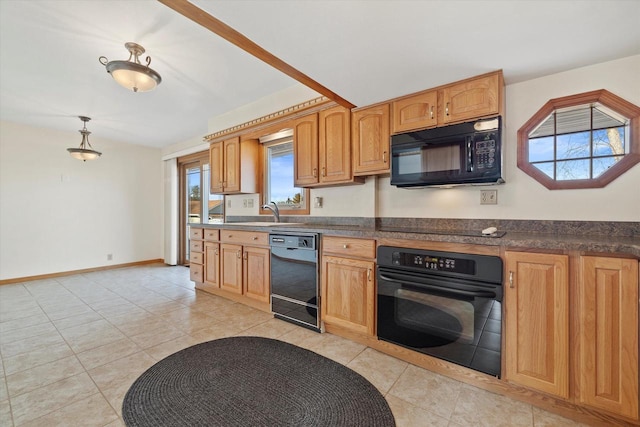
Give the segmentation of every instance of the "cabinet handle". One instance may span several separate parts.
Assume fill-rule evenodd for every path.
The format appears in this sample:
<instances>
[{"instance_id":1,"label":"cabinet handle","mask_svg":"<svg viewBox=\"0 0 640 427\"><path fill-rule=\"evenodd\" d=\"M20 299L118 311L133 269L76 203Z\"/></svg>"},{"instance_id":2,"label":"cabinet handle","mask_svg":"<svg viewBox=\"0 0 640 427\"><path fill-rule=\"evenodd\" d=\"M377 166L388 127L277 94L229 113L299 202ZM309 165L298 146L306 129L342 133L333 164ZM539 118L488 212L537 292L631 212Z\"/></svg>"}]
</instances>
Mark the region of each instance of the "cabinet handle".
<instances>
[{"instance_id":1,"label":"cabinet handle","mask_svg":"<svg viewBox=\"0 0 640 427\"><path fill-rule=\"evenodd\" d=\"M369 268L367 272L367 280L370 281L371 281L371 268Z\"/></svg>"},{"instance_id":2,"label":"cabinet handle","mask_svg":"<svg viewBox=\"0 0 640 427\"><path fill-rule=\"evenodd\" d=\"M347 243L346 245L345 243L343 246L344 249L347 249L348 247Z\"/></svg>"},{"instance_id":3,"label":"cabinet handle","mask_svg":"<svg viewBox=\"0 0 640 427\"><path fill-rule=\"evenodd\" d=\"M241 252L239 249L237 252L237 258L241 258Z\"/></svg>"},{"instance_id":4,"label":"cabinet handle","mask_svg":"<svg viewBox=\"0 0 640 427\"><path fill-rule=\"evenodd\" d=\"M234 236L230 234L229 233L228 238L232 238Z\"/></svg>"},{"instance_id":5,"label":"cabinet handle","mask_svg":"<svg viewBox=\"0 0 640 427\"><path fill-rule=\"evenodd\" d=\"M219 253L218 249L217 248L214 252L215 255L218 255Z\"/></svg>"},{"instance_id":6,"label":"cabinet handle","mask_svg":"<svg viewBox=\"0 0 640 427\"><path fill-rule=\"evenodd\" d=\"M317 177L317 168L314 168L313 171L313 177Z\"/></svg>"},{"instance_id":7,"label":"cabinet handle","mask_svg":"<svg viewBox=\"0 0 640 427\"><path fill-rule=\"evenodd\" d=\"M513 273L513 271L510 271L509 274L509 282L510 288L514 288Z\"/></svg>"},{"instance_id":8,"label":"cabinet handle","mask_svg":"<svg viewBox=\"0 0 640 427\"><path fill-rule=\"evenodd\" d=\"M243 255L243 259L246 260L248 259L247 253L244 253Z\"/></svg>"},{"instance_id":9,"label":"cabinet handle","mask_svg":"<svg viewBox=\"0 0 640 427\"><path fill-rule=\"evenodd\" d=\"M446 105L445 112L446 116L449 116L449 104L451 103L447 102Z\"/></svg>"},{"instance_id":10,"label":"cabinet handle","mask_svg":"<svg viewBox=\"0 0 640 427\"><path fill-rule=\"evenodd\" d=\"M387 163L387 158L386 160L387 155L387 151L383 151L383 153L382 157L383 163Z\"/></svg>"},{"instance_id":11,"label":"cabinet handle","mask_svg":"<svg viewBox=\"0 0 640 427\"><path fill-rule=\"evenodd\" d=\"M326 168L324 167L322 167L322 176L325 177L326 177Z\"/></svg>"},{"instance_id":12,"label":"cabinet handle","mask_svg":"<svg viewBox=\"0 0 640 427\"><path fill-rule=\"evenodd\" d=\"M434 117L434 108L435 107L431 106L430 111L430 118L433 119Z\"/></svg>"},{"instance_id":13,"label":"cabinet handle","mask_svg":"<svg viewBox=\"0 0 640 427\"><path fill-rule=\"evenodd\" d=\"M258 240L258 237L254 236L252 239L255 241Z\"/></svg>"}]
</instances>

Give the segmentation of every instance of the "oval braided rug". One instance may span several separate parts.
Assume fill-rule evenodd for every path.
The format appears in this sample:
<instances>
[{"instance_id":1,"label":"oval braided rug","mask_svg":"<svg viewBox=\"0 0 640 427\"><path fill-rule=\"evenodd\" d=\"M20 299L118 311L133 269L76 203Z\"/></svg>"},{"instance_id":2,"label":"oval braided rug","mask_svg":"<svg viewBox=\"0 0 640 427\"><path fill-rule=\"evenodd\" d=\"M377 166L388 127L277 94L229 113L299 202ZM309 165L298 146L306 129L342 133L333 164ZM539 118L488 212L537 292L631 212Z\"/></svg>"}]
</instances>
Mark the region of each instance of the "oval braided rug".
<instances>
[{"instance_id":1,"label":"oval braided rug","mask_svg":"<svg viewBox=\"0 0 640 427\"><path fill-rule=\"evenodd\" d=\"M310 351L278 340L256 337L231 337L207 342L190 347L171 355L152 366L135 381L125 396L122 409L123 418L127 426L344 426L395 426L394 418L386 401L379 391L359 374L336 362Z\"/></svg>"}]
</instances>

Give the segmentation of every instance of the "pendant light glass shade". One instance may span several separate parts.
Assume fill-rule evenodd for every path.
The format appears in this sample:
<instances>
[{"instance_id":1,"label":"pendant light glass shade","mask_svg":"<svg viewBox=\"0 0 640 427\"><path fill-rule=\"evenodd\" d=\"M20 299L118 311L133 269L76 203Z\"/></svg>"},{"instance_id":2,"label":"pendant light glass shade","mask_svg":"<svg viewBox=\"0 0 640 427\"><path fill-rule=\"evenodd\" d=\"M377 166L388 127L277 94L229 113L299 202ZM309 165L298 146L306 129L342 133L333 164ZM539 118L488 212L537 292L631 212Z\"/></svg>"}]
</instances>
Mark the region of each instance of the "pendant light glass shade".
<instances>
[{"instance_id":1,"label":"pendant light glass shade","mask_svg":"<svg viewBox=\"0 0 640 427\"><path fill-rule=\"evenodd\" d=\"M82 135L82 140L79 148L68 148L67 150L72 157L83 161L96 159L101 156L102 153L94 150L93 149L88 139L88 137L91 132L87 130L86 126L86 122L91 120L89 117L79 116L80 120L84 121L83 129L79 131Z\"/></svg>"},{"instance_id":2,"label":"pendant light glass shade","mask_svg":"<svg viewBox=\"0 0 640 427\"><path fill-rule=\"evenodd\" d=\"M129 41L125 46L130 52L129 60L109 61L104 55L99 58L100 63L105 66L106 70L114 79L117 83L126 88L135 92L145 92L153 90L162 80L160 75L155 71L149 67L151 59L148 55L146 59L146 66L140 63L139 56L143 54L146 50L140 45Z\"/></svg>"}]
</instances>

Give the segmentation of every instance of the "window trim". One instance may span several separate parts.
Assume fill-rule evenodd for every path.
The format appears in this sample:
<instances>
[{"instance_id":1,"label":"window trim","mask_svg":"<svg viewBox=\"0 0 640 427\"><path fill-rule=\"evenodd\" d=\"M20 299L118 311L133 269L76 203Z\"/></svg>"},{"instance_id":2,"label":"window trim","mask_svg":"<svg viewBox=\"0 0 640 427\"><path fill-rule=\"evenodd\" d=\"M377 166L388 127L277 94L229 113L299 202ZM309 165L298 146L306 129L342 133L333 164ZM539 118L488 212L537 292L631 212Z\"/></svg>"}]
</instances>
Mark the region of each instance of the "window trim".
<instances>
[{"instance_id":1,"label":"window trim","mask_svg":"<svg viewBox=\"0 0 640 427\"><path fill-rule=\"evenodd\" d=\"M272 215L271 211L267 209L263 209L262 207L271 201L266 200L266 191L265 187L267 182L266 176L267 172L267 151L270 144L261 144L261 159L260 159L263 170L263 177L260 184L261 188L260 195L260 200L259 215ZM300 209L278 209L281 215L310 215L310 192L309 188L301 188L305 202L305 206Z\"/></svg>"},{"instance_id":2,"label":"window trim","mask_svg":"<svg viewBox=\"0 0 640 427\"><path fill-rule=\"evenodd\" d=\"M623 174L632 167L640 162L640 107L633 104L617 96L606 90L602 89L594 91L549 100L546 104L535 113L517 132L517 164L518 168L550 190L568 189L602 188ZM630 119L629 130L629 151L620 161L596 178L590 179L569 180L557 181L549 177L529 162L529 134L555 110L582 105L588 105L598 103Z\"/></svg>"}]
</instances>

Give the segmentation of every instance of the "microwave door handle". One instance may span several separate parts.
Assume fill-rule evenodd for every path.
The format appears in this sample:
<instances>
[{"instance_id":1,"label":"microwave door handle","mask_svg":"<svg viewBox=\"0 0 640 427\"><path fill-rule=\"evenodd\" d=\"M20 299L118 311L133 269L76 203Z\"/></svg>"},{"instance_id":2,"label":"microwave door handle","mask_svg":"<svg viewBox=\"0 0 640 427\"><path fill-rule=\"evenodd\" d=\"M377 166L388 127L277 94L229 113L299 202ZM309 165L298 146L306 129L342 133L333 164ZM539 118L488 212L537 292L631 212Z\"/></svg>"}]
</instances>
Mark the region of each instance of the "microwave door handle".
<instances>
[{"instance_id":1,"label":"microwave door handle","mask_svg":"<svg viewBox=\"0 0 640 427\"><path fill-rule=\"evenodd\" d=\"M473 167L472 146L472 137L468 136L467 135L466 140L467 148L466 146L467 156L467 164L466 168L467 172L471 172L473 171Z\"/></svg>"},{"instance_id":2,"label":"microwave door handle","mask_svg":"<svg viewBox=\"0 0 640 427\"><path fill-rule=\"evenodd\" d=\"M466 291L453 288L445 287L434 285L411 282L403 280L397 280L380 273L379 278L386 281L399 284L405 287L413 288L419 290L431 290L443 292L450 294L471 297L478 297L495 298L496 296L495 292L487 291Z\"/></svg>"}]
</instances>

